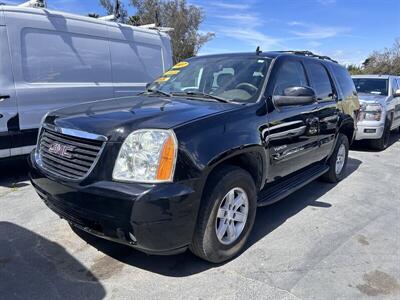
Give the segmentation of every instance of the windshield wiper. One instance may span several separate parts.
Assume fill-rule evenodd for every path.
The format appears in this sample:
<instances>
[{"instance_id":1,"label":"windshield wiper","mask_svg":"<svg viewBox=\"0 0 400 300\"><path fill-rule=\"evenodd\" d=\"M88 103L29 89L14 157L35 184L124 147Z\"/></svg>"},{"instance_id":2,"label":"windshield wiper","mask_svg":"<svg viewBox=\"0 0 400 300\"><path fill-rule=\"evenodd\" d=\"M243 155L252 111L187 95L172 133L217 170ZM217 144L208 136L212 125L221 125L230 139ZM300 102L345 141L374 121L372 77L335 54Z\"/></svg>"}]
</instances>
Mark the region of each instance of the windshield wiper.
<instances>
[{"instance_id":1,"label":"windshield wiper","mask_svg":"<svg viewBox=\"0 0 400 300\"><path fill-rule=\"evenodd\" d=\"M218 102L229 103L230 103L230 101L225 99L211 94L200 92L174 92L173 94L181 95L194 96L198 96L211 99L217 100Z\"/></svg>"},{"instance_id":2,"label":"windshield wiper","mask_svg":"<svg viewBox=\"0 0 400 300\"><path fill-rule=\"evenodd\" d=\"M145 93L154 94L160 94L168 97L172 97L172 94L156 89L149 89L145 91L138 94L138 95L147 94Z\"/></svg>"}]
</instances>

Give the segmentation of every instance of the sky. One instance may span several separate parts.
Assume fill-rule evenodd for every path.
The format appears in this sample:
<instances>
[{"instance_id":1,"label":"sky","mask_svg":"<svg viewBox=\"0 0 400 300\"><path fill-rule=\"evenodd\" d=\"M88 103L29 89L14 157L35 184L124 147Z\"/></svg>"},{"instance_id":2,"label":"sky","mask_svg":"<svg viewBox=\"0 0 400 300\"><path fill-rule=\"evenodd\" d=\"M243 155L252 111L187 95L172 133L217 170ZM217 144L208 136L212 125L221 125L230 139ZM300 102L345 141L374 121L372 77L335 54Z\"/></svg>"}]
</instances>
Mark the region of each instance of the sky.
<instances>
[{"instance_id":1,"label":"sky","mask_svg":"<svg viewBox=\"0 0 400 300\"><path fill-rule=\"evenodd\" d=\"M396 38L400 38L400 0L273 0L223 1L189 0L188 2L199 7L204 11L205 19L200 28L200 32L213 32L216 36L200 50L200 55L219 53L253 51L259 46L263 51L272 50L309 50L319 54L330 56L343 64L361 64L369 54L376 50L382 50L386 47L390 47ZM47 0L48 8L82 14L93 12L104 15L104 11L97 0ZM129 0L122 0L131 15L136 11L128 5ZM25 1L9 0L0 0L1 2L20 3Z\"/></svg>"}]
</instances>

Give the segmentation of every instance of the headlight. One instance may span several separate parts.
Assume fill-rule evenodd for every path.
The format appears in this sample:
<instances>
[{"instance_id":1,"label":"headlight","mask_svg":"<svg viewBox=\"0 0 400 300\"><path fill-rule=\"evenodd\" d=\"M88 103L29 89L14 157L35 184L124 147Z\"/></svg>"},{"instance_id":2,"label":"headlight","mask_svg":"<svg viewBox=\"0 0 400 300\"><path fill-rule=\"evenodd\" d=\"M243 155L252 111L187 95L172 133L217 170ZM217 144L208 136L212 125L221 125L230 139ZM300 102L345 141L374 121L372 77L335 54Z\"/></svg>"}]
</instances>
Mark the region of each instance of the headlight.
<instances>
[{"instance_id":1,"label":"headlight","mask_svg":"<svg viewBox=\"0 0 400 300\"><path fill-rule=\"evenodd\" d=\"M360 113L359 117L360 121L364 120L371 121L380 121L382 114L383 107L379 104L375 103L370 104L366 103L367 104L362 104L360 108Z\"/></svg>"},{"instance_id":2,"label":"headlight","mask_svg":"<svg viewBox=\"0 0 400 300\"><path fill-rule=\"evenodd\" d=\"M118 181L141 182L169 182L173 180L175 166L177 153L177 141L174 132L171 130L149 129L133 131L125 140L121 148L113 170L113 179Z\"/></svg>"}]
</instances>

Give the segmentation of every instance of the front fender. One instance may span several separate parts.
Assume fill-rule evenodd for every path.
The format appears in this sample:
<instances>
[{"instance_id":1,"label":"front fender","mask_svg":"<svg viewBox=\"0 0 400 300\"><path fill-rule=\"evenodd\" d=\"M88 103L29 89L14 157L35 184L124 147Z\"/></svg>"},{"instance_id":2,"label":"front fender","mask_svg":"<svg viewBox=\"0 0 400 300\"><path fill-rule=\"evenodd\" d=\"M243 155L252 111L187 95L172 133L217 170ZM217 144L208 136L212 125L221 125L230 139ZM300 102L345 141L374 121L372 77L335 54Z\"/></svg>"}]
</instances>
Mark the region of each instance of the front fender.
<instances>
[{"instance_id":1,"label":"front fender","mask_svg":"<svg viewBox=\"0 0 400 300\"><path fill-rule=\"evenodd\" d=\"M266 116L257 116L255 107L246 107L220 115L197 121L191 124L175 129L179 145L179 150L174 181L185 180L195 178L206 178L211 171L217 166L233 157L247 153L253 153L260 157L262 172L265 177L266 167L268 163L266 147L262 140L259 128L266 122Z\"/></svg>"}]
</instances>

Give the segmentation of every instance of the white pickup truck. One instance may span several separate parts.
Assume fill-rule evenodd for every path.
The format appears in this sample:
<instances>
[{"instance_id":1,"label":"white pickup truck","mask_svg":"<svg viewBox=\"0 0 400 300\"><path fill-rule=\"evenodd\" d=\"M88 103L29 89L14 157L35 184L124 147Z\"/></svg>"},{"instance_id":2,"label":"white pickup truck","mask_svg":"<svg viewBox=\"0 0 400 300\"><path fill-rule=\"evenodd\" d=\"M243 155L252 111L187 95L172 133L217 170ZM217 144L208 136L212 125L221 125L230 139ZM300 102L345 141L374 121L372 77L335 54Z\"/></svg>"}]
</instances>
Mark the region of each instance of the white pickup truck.
<instances>
[{"instance_id":1,"label":"white pickup truck","mask_svg":"<svg viewBox=\"0 0 400 300\"><path fill-rule=\"evenodd\" d=\"M360 106L360 110L359 120L357 124L358 129L356 135L356 140L362 140L366 139L370 141L371 148L378 150L383 150L387 148L389 144L390 132L400 127L400 76L382 75L356 75L352 77L359 96Z\"/></svg>"}]
</instances>

